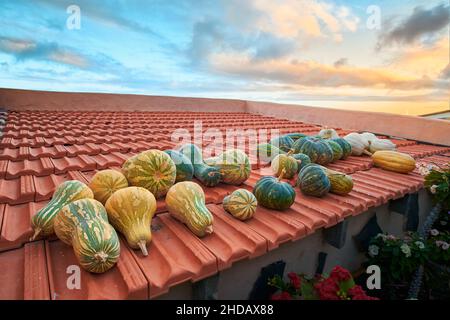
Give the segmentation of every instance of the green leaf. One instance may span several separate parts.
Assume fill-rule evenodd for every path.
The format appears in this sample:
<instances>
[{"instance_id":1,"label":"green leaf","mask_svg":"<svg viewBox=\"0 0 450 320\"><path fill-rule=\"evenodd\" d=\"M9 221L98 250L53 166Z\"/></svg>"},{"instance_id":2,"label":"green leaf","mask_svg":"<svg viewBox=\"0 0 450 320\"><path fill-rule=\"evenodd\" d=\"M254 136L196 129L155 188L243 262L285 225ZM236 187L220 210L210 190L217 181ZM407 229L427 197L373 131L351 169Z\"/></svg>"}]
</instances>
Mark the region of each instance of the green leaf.
<instances>
[{"instance_id":1,"label":"green leaf","mask_svg":"<svg viewBox=\"0 0 450 320\"><path fill-rule=\"evenodd\" d=\"M339 287L341 291L346 293L347 294L349 289L356 285L353 279L353 278L351 278L345 281L341 281L339 285Z\"/></svg>"},{"instance_id":2,"label":"green leaf","mask_svg":"<svg viewBox=\"0 0 450 320\"><path fill-rule=\"evenodd\" d=\"M312 283L307 281L302 281L301 284L301 294L304 300L317 300L318 298L316 292Z\"/></svg>"}]
</instances>

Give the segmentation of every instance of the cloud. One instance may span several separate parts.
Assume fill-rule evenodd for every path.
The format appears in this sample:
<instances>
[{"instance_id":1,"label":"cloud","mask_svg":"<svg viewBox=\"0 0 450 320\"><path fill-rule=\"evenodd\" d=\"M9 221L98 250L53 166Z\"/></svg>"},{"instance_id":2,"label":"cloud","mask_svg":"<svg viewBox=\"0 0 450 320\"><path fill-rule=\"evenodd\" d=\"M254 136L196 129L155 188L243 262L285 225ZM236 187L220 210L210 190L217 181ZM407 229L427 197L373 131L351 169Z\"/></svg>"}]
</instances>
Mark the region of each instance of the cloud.
<instances>
[{"instance_id":1,"label":"cloud","mask_svg":"<svg viewBox=\"0 0 450 320\"><path fill-rule=\"evenodd\" d=\"M344 66L348 64L348 59L346 58L341 58L336 61L335 61L333 65L334 65L334 67L338 68L342 66Z\"/></svg>"},{"instance_id":2,"label":"cloud","mask_svg":"<svg viewBox=\"0 0 450 320\"><path fill-rule=\"evenodd\" d=\"M385 33L380 36L377 47L380 48L394 44L411 44L423 36L432 34L439 31L449 24L450 18L450 6L441 4L429 9L425 9L422 7L416 7L413 12L412 15L406 18L397 25L391 28Z\"/></svg>"},{"instance_id":3,"label":"cloud","mask_svg":"<svg viewBox=\"0 0 450 320\"><path fill-rule=\"evenodd\" d=\"M443 79L450 79L450 63L449 63L446 68L443 69L440 74L440 78Z\"/></svg>"},{"instance_id":4,"label":"cloud","mask_svg":"<svg viewBox=\"0 0 450 320\"><path fill-rule=\"evenodd\" d=\"M27 60L31 59L36 60L42 60L55 62L82 68L87 68L88 62L86 58L79 54L71 51L65 48L61 48L58 44L53 42L41 43L30 40L18 39L16 38L0 37L0 51L11 54L19 61Z\"/></svg>"}]
</instances>

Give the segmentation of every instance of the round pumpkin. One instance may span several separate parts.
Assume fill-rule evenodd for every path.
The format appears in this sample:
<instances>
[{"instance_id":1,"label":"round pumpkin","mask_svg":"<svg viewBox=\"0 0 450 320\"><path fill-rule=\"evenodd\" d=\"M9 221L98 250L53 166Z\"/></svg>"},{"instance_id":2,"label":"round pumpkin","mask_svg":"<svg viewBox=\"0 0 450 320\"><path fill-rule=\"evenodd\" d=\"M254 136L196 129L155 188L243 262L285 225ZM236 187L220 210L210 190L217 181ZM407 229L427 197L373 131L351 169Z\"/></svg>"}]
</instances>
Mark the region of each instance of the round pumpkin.
<instances>
[{"instance_id":1,"label":"round pumpkin","mask_svg":"<svg viewBox=\"0 0 450 320\"><path fill-rule=\"evenodd\" d=\"M334 162L342 158L343 154L343 151L339 144L337 142L330 140L325 140L328 145L329 145L333 152L333 157L332 162Z\"/></svg>"},{"instance_id":2,"label":"round pumpkin","mask_svg":"<svg viewBox=\"0 0 450 320\"><path fill-rule=\"evenodd\" d=\"M323 165L330 163L333 159L334 154L331 148L326 141L320 138L310 137L302 138L296 142L300 141L299 146L299 153L303 153L309 156L310 160L315 163Z\"/></svg>"},{"instance_id":3,"label":"round pumpkin","mask_svg":"<svg viewBox=\"0 0 450 320\"><path fill-rule=\"evenodd\" d=\"M289 183L283 182L276 178L271 176L264 176L256 183L254 187L253 192L259 204L267 208L277 210L284 210L289 208L294 203L296 194L294 189Z\"/></svg>"},{"instance_id":4,"label":"round pumpkin","mask_svg":"<svg viewBox=\"0 0 450 320\"><path fill-rule=\"evenodd\" d=\"M307 195L318 197L322 197L328 193L331 187L330 181L325 171L319 165L311 164L304 167L300 172L298 176L297 184L300 188L301 192Z\"/></svg>"},{"instance_id":5,"label":"round pumpkin","mask_svg":"<svg viewBox=\"0 0 450 320\"><path fill-rule=\"evenodd\" d=\"M188 181L192 180L194 173L194 168L189 158L188 158L183 154L177 151L173 150L166 150L165 152L170 156L174 163L176 167L176 178L175 182Z\"/></svg>"},{"instance_id":6,"label":"round pumpkin","mask_svg":"<svg viewBox=\"0 0 450 320\"><path fill-rule=\"evenodd\" d=\"M298 169L298 165L296 160L292 157L288 155L277 155L273 160L271 164L271 168L274 175L278 177L280 176L283 171L284 173L282 178L291 179L297 173Z\"/></svg>"},{"instance_id":7,"label":"round pumpkin","mask_svg":"<svg viewBox=\"0 0 450 320\"><path fill-rule=\"evenodd\" d=\"M228 212L233 216L238 219L243 221L251 218L256 210L257 204L257 200L255 196L249 191L245 189L237 189L229 195L223 199L223 206L224 210Z\"/></svg>"},{"instance_id":8,"label":"round pumpkin","mask_svg":"<svg viewBox=\"0 0 450 320\"><path fill-rule=\"evenodd\" d=\"M243 151L236 149L230 149L223 153L217 157L206 159L205 162L207 164L219 168L220 173L222 177L221 181L227 184L236 185L240 185L249 178L251 170L250 162L247 155Z\"/></svg>"},{"instance_id":9,"label":"round pumpkin","mask_svg":"<svg viewBox=\"0 0 450 320\"><path fill-rule=\"evenodd\" d=\"M297 161L297 168L298 166L297 173L302 169L302 168L311 163L311 162L310 158L306 155L302 153L296 153L298 154L294 154L290 155Z\"/></svg>"},{"instance_id":10,"label":"round pumpkin","mask_svg":"<svg viewBox=\"0 0 450 320\"><path fill-rule=\"evenodd\" d=\"M103 204L105 204L109 197L116 191L120 189L128 187L128 182L125 176L120 172L116 170L108 169L97 172L93 177L89 185L89 187L93 192L95 199L99 201Z\"/></svg>"},{"instance_id":11,"label":"round pumpkin","mask_svg":"<svg viewBox=\"0 0 450 320\"><path fill-rule=\"evenodd\" d=\"M345 159L352 154L352 148L351 144L346 141L345 139L341 138L335 138L337 139L332 139L332 141L338 143L342 150L342 155L341 159Z\"/></svg>"},{"instance_id":12,"label":"round pumpkin","mask_svg":"<svg viewBox=\"0 0 450 320\"><path fill-rule=\"evenodd\" d=\"M176 178L176 167L169 155L162 151L154 149L145 151L128 159L122 166L122 170L131 185L134 186L142 187L148 190L157 198L163 197L175 182Z\"/></svg>"},{"instance_id":13,"label":"round pumpkin","mask_svg":"<svg viewBox=\"0 0 450 320\"><path fill-rule=\"evenodd\" d=\"M276 137L271 139L269 143L277 147L281 150L285 152L289 152L291 149L294 142L292 138L291 137L287 135L283 135L283 136Z\"/></svg>"},{"instance_id":14,"label":"round pumpkin","mask_svg":"<svg viewBox=\"0 0 450 320\"><path fill-rule=\"evenodd\" d=\"M146 189L139 187L128 187L116 191L110 196L105 205L109 220L112 226L126 237L127 242L132 249L141 249L144 256L148 256L147 245L152 240L151 227L151 221L156 209L157 204L154 195Z\"/></svg>"}]
</instances>

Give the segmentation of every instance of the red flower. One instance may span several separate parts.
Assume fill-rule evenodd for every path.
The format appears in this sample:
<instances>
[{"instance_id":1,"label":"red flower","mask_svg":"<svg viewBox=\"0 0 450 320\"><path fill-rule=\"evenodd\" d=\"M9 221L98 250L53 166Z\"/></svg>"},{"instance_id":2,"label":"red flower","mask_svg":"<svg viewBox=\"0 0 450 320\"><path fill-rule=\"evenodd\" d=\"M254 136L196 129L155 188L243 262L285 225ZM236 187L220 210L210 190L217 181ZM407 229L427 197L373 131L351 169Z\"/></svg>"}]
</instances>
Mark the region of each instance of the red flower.
<instances>
[{"instance_id":1,"label":"red flower","mask_svg":"<svg viewBox=\"0 0 450 320\"><path fill-rule=\"evenodd\" d=\"M354 286L348 290L348 294L353 297L353 296L357 296L364 295L366 294L362 287L358 285L356 285Z\"/></svg>"},{"instance_id":2,"label":"red flower","mask_svg":"<svg viewBox=\"0 0 450 320\"><path fill-rule=\"evenodd\" d=\"M379 300L378 298L374 297L366 296L368 295L364 294L362 295L357 295L352 297L352 300Z\"/></svg>"},{"instance_id":3,"label":"red flower","mask_svg":"<svg viewBox=\"0 0 450 320\"><path fill-rule=\"evenodd\" d=\"M273 294L271 297L271 300L292 300L292 298L290 294L288 292L284 291L282 292L277 294Z\"/></svg>"},{"instance_id":4,"label":"red flower","mask_svg":"<svg viewBox=\"0 0 450 320\"><path fill-rule=\"evenodd\" d=\"M334 267L330 274L330 278L332 278L337 282L349 280L352 277L349 271L339 266L335 266L337 267Z\"/></svg>"},{"instance_id":5,"label":"red flower","mask_svg":"<svg viewBox=\"0 0 450 320\"><path fill-rule=\"evenodd\" d=\"M291 272L287 274L289 275L288 276L292 285L295 289L299 289L300 287L301 281L299 277L296 273L292 272Z\"/></svg>"},{"instance_id":6,"label":"red flower","mask_svg":"<svg viewBox=\"0 0 450 320\"><path fill-rule=\"evenodd\" d=\"M338 298L337 293L339 289L338 285L335 280L331 278L328 278L315 284L314 286L318 293L321 300L339 300L339 296Z\"/></svg>"}]
</instances>

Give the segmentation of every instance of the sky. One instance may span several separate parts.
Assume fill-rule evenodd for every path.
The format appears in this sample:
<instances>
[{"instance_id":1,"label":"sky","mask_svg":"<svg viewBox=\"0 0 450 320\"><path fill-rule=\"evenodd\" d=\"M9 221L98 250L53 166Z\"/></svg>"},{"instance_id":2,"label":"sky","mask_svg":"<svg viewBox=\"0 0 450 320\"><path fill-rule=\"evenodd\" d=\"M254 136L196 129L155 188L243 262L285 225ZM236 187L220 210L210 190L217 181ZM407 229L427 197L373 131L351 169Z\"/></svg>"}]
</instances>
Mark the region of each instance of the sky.
<instances>
[{"instance_id":1,"label":"sky","mask_svg":"<svg viewBox=\"0 0 450 320\"><path fill-rule=\"evenodd\" d=\"M0 0L0 87L58 91L126 93L136 94L232 98L417 115L450 109L450 52L449 45L450 1L393 0L208 0L132 1L116 0L104 1L82 0Z\"/></svg>"}]
</instances>

